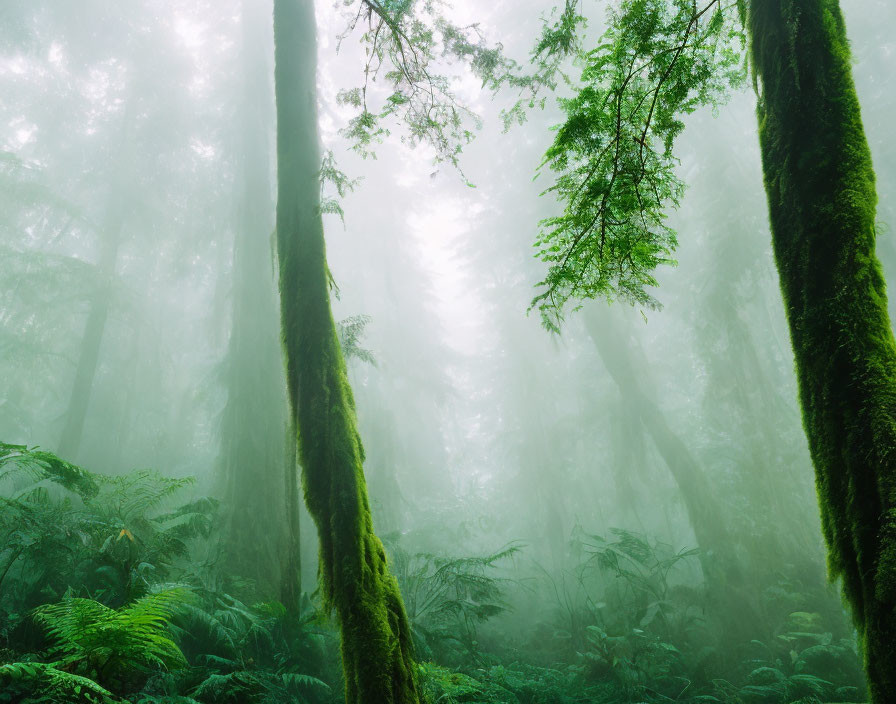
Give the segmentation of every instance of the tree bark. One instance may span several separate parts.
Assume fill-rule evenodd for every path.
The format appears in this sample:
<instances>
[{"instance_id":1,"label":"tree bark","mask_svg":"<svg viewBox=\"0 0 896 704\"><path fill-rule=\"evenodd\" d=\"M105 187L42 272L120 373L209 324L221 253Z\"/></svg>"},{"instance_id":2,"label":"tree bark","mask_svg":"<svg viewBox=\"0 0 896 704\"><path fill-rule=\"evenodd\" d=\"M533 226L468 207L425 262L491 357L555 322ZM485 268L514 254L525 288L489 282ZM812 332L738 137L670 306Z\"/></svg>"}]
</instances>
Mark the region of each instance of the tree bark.
<instances>
[{"instance_id":1,"label":"tree bark","mask_svg":"<svg viewBox=\"0 0 896 704\"><path fill-rule=\"evenodd\" d=\"M270 598L283 594L283 551L293 549L298 537L290 534L296 527L290 519L288 501L295 496L284 492L284 472L291 472L295 482L295 465L288 466L284 437L289 422L278 321L279 313L272 261L273 200L269 154L272 99L269 62L265 60L264 14L253 7L253 3L243 2L244 80L240 119L240 177L236 183L237 225L233 259L232 328L226 365L228 397L222 418L221 465L224 480L228 514L225 539L226 560L231 571L254 580L260 592ZM286 604L291 610L299 605L295 593ZM297 576L291 565L289 580Z\"/></svg>"},{"instance_id":2,"label":"tree bark","mask_svg":"<svg viewBox=\"0 0 896 704\"><path fill-rule=\"evenodd\" d=\"M677 485L700 551L699 555L710 600L715 607L715 615L729 633L748 640L756 636L759 625L753 605L747 602L746 577L736 557L737 547L712 488L698 462L681 438L672 430L664 414L641 382L648 366L642 351L635 340L613 320L609 310L602 314L594 304L585 312L585 325L608 372L650 437ZM730 609L730 601L737 598L741 608L736 612Z\"/></svg>"},{"instance_id":3,"label":"tree bark","mask_svg":"<svg viewBox=\"0 0 896 704\"><path fill-rule=\"evenodd\" d=\"M412 637L398 585L388 569L384 548L374 532L362 464L364 456L358 431L354 402L330 307L329 278L320 208L320 152L317 122L316 68L316 32L313 3L306 0L274 0L278 175L277 236L280 271L282 331L286 355L287 387L295 423L306 503L319 531L321 593L326 606L335 609L342 635L342 655L347 704L416 704L420 701L411 653Z\"/></svg>"},{"instance_id":4,"label":"tree bark","mask_svg":"<svg viewBox=\"0 0 896 704\"><path fill-rule=\"evenodd\" d=\"M760 91L758 110L761 151L774 248L794 352L804 424L815 468L824 534L828 543L830 575L843 578L843 589L861 636L872 699L879 704L896 701L896 458L896 348L888 315L884 280L875 251L875 177L851 73L849 48L838 0L752 0L749 16L753 61Z\"/></svg>"},{"instance_id":5,"label":"tree bark","mask_svg":"<svg viewBox=\"0 0 896 704\"><path fill-rule=\"evenodd\" d=\"M103 338L112 300L112 292L115 282L115 272L124 221L124 209L122 194L114 182L110 187L105 219L101 231L101 250L97 270L96 287L91 297L70 398L64 417L65 421L58 448L58 454L72 461L76 460L80 449L85 422L98 367Z\"/></svg>"}]
</instances>

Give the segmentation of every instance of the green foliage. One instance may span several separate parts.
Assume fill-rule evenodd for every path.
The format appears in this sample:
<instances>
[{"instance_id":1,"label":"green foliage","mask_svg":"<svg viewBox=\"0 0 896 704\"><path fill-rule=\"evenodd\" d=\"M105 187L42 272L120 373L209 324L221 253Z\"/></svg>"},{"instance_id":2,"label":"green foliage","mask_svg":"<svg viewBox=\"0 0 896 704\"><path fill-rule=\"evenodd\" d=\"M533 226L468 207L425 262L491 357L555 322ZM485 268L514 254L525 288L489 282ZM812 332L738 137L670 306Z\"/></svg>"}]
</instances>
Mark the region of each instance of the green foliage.
<instances>
[{"instance_id":1,"label":"green foliage","mask_svg":"<svg viewBox=\"0 0 896 704\"><path fill-rule=\"evenodd\" d=\"M630 531L611 528L611 538L588 534L577 527L573 536L573 544L582 561L577 569L578 583L587 591L589 578L597 578L599 583L606 585L599 597L585 602L592 620L611 633L632 636L639 640L645 629L661 637L666 642L685 639L701 620L698 615L702 610L702 592L674 582L685 571L692 568L693 559L700 553L695 549L673 550L670 546ZM580 640L582 635L591 644L595 643L593 629L583 634L572 634Z\"/></svg>"},{"instance_id":2,"label":"green foliage","mask_svg":"<svg viewBox=\"0 0 896 704\"><path fill-rule=\"evenodd\" d=\"M438 62L455 60L466 64L483 85L494 89L509 76L516 64L504 56L500 45L490 46L476 25L460 26L449 21L444 12L446 5L442 0L403 0L397 3L378 0L343 0L344 6L352 8L341 42L359 26L365 27L360 39L366 50L363 84L340 92L338 98L341 103L357 110L342 133L364 157L373 156L373 146L390 133L387 121L394 120L403 125L406 131L403 140L413 146L424 144L433 149L437 162L448 162L459 169L459 156L464 146L471 141L480 121L474 112L458 100L450 76L439 71ZM386 96L378 107L371 105L373 86L379 81L385 85Z\"/></svg>"},{"instance_id":3,"label":"green foliage","mask_svg":"<svg viewBox=\"0 0 896 704\"><path fill-rule=\"evenodd\" d=\"M250 607L230 595L220 594L204 604L187 606L175 620L174 630L193 663L193 683L190 690L192 696L202 701L223 702L297 702L318 701L320 695L328 695L331 689L321 678L307 674L306 667L321 660L323 648L329 647L331 654L335 652L333 635L320 631L322 616L306 602L304 613L298 617L289 613L277 602L260 603Z\"/></svg>"},{"instance_id":4,"label":"green foliage","mask_svg":"<svg viewBox=\"0 0 896 704\"><path fill-rule=\"evenodd\" d=\"M858 701L862 678L855 646L847 640L835 640L821 613L791 612L783 622L770 625L776 634L767 642L733 643L730 633L717 630L719 619L708 612L705 592L687 585L687 576L695 567L695 550L680 550L629 531L613 530L609 536L590 535L578 528L573 535L574 550L580 555L580 563L572 575L575 589L553 577L549 580L557 601L556 621L538 626L538 638L553 666L546 670L554 687L573 701L620 702L719 702L741 704L748 702L789 702L812 696L823 702ZM730 603L714 604L712 610L744 608L733 595ZM781 592L778 596L783 604L799 602L801 595Z\"/></svg>"},{"instance_id":5,"label":"green foliage","mask_svg":"<svg viewBox=\"0 0 896 704\"><path fill-rule=\"evenodd\" d=\"M55 644L52 652L63 656L62 663L67 666L75 665L87 672L94 673L99 683L120 682L133 678L136 673L148 673L157 669L165 670L183 668L186 664L183 654L171 638L167 623L174 613L188 598L190 592L179 588L149 594L116 610L90 599L68 598L59 603L39 607L34 614L34 619L45 627Z\"/></svg>"},{"instance_id":6,"label":"green foliage","mask_svg":"<svg viewBox=\"0 0 896 704\"><path fill-rule=\"evenodd\" d=\"M432 703L459 704L517 704L518 700L511 692L497 684L486 681L480 681L468 675L450 670L431 663L420 663L417 667L425 700Z\"/></svg>"},{"instance_id":7,"label":"green foliage","mask_svg":"<svg viewBox=\"0 0 896 704\"><path fill-rule=\"evenodd\" d=\"M37 704L42 701L50 704L56 702L95 704L101 704L120 700L111 693L90 679L58 668L58 663L49 664L36 662L20 662L0 665L0 702L21 701Z\"/></svg>"},{"instance_id":8,"label":"green foliage","mask_svg":"<svg viewBox=\"0 0 896 704\"><path fill-rule=\"evenodd\" d=\"M307 605L301 619L289 614L280 603L261 603L250 607L231 596L202 588L218 580L209 564L199 574L187 561L194 543L211 538L216 525L213 501L204 498L171 507L178 493L191 485L191 480L166 478L154 472L138 471L122 476L98 476L45 452L3 444L1 466L3 486L12 492L0 516L0 576L6 577L0 597L0 642L14 647L0 653L0 702L118 702L123 695L133 702L176 704L232 702L322 702L330 700L328 685L304 668L312 665L333 681L339 674L323 666L325 648L333 656L336 640L318 612ZM170 577L186 578L198 585L195 591L163 584ZM92 598L72 596L87 592Z\"/></svg>"},{"instance_id":9,"label":"green foliage","mask_svg":"<svg viewBox=\"0 0 896 704\"><path fill-rule=\"evenodd\" d=\"M54 454L25 446L11 445L0 441L0 483L25 475L34 482L28 489L32 489L44 480L55 483L87 500L95 498L100 491L94 478L86 471L61 459Z\"/></svg>"},{"instance_id":10,"label":"green foliage","mask_svg":"<svg viewBox=\"0 0 896 704\"><path fill-rule=\"evenodd\" d=\"M203 497L170 510L167 506L176 493L193 484L191 479L168 478L147 470L139 470L123 476L107 476L90 473L47 452L0 443L0 486L10 487L9 497L0 497L4 509L0 514L0 586L5 587L0 600L0 608L17 613L41 602L59 600L73 582L82 586L87 593L109 605L123 605L149 592L150 585L179 577L186 569L179 564L188 556L190 541L211 535L218 502ZM15 608L9 602L14 601L20 606Z\"/></svg>"},{"instance_id":11,"label":"green foliage","mask_svg":"<svg viewBox=\"0 0 896 704\"><path fill-rule=\"evenodd\" d=\"M341 350L346 360L356 359L372 366L377 367L376 359L372 351L361 346L361 342L365 333L367 325L372 321L369 315L358 315L345 318L337 323L338 333Z\"/></svg>"},{"instance_id":12,"label":"green foliage","mask_svg":"<svg viewBox=\"0 0 896 704\"><path fill-rule=\"evenodd\" d=\"M589 677L594 678L611 675L626 702L647 698L652 691L670 697L679 695L687 688L689 681L684 672L680 651L672 644L665 641L658 635L636 628L620 635L611 636L598 626L588 626L588 646L582 654L587 664Z\"/></svg>"},{"instance_id":13,"label":"green foliage","mask_svg":"<svg viewBox=\"0 0 896 704\"><path fill-rule=\"evenodd\" d=\"M51 582L52 589L29 591L21 588L31 571L40 572L40 553L27 551L29 562L9 572L2 599L6 609L0 641L12 647L0 653L0 702L124 702L152 704L335 704L339 701L338 636L322 612L305 599L299 614L289 613L279 602L252 602L204 585L221 581L209 565L193 579L193 590L165 587L159 575L177 575L177 555L214 531L213 515L191 502L173 509L165 506L190 484L141 471L125 477L103 477L71 468L56 457L37 454L26 468L5 464L6 483L25 482L1 517L37 537L52 561L74 552L82 569L65 569L64 581ZM713 641L700 591L681 584L694 562L694 550L679 550L629 531L613 530L607 537L575 530L572 550L581 560L573 575L580 595L566 594L554 624L531 623L531 644L511 644L499 636L518 582L505 577L500 568L520 553L515 544L489 555L453 558L426 553L410 554L393 543L391 564L402 589L418 655L429 661L414 666L422 698L431 702L530 704L705 702L788 704L792 701L861 701L859 660L853 643L832 636L822 615L806 611L791 612L769 640L734 646ZM129 565L131 549L159 563L140 568L139 587L125 588L128 578L114 590L97 577L119 557ZM802 601L782 584L776 597L785 605ZM91 593L95 598L59 597L53 592L64 585L72 593ZM30 612L20 596L45 601ZM75 487L95 487L82 500Z\"/></svg>"},{"instance_id":14,"label":"green foliage","mask_svg":"<svg viewBox=\"0 0 896 704\"><path fill-rule=\"evenodd\" d=\"M580 0L566 0L565 5L560 11L555 7L551 14L551 18L544 21L541 35L531 53L530 62L534 72L528 75L516 71L505 76L503 83L519 90L523 95L510 109L503 110L501 114L506 132L515 123L521 125L527 121L527 109L538 107L543 109L547 98L538 96L546 89L555 90L558 84L558 75L566 85L573 85L573 81L561 67L565 60L582 52L582 40L581 33L587 26L587 22L579 12Z\"/></svg>"},{"instance_id":15,"label":"green foliage","mask_svg":"<svg viewBox=\"0 0 896 704\"><path fill-rule=\"evenodd\" d=\"M725 98L728 87L742 81L744 39L739 20L721 0L712 0L701 7L689 0L625 0L619 9L611 11L608 28L597 47L585 52L569 35L576 30L574 20L566 18L555 31L547 31L536 48L537 56L552 56L573 51L583 66L579 89L574 97L559 100L566 117L541 165L558 175L546 192L557 196L564 213L544 220L536 245L539 258L550 266L532 305L539 308L546 327L557 330L567 301L605 297L653 308L660 304L647 290L656 284L653 272L659 264L672 263L677 234L665 224L667 211L678 204L684 188L675 171L674 143L683 128L682 116L704 105L715 105Z\"/></svg>"},{"instance_id":16,"label":"green foliage","mask_svg":"<svg viewBox=\"0 0 896 704\"><path fill-rule=\"evenodd\" d=\"M408 616L414 634L416 650L422 655L430 658L437 654L442 658L448 657L450 645L460 645L466 656L476 655L476 626L508 610L503 596L509 581L491 574L499 562L513 557L521 548L513 544L489 555L457 558L449 558L426 553L409 554L394 543L391 547L393 569L402 591Z\"/></svg>"},{"instance_id":17,"label":"green foliage","mask_svg":"<svg viewBox=\"0 0 896 704\"><path fill-rule=\"evenodd\" d=\"M287 613L282 603L263 603L250 607L229 595L223 594L215 597L213 603L197 606L189 605L176 621L176 630L195 663L194 672L198 681L190 690L192 696L202 701L225 702L305 702L318 700L317 694L327 695L331 688L322 680L300 669L321 658L320 651L326 643L331 646L335 642L314 630L322 621L317 610L309 609L299 618Z\"/></svg>"},{"instance_id":18,"label":"green foliage","mask_svg":"<svg viewBox=\"0 0 896 704\"><path fill-rule=\"evenodd\" d=\"M327 151L323 158L320 172L321 190L320 213L325 214L336 214L345 225L344 212L340 201L359 184L360 179L351 179L338 167L333 151ZM336 190L336 196L328 195L328 185Z\"/></svg>"},{"instance_id":19,"label":"green foliage","mask_svg":"<svg viewBox=\"0 0 896 704\"><path fill-rule=\"evenodd\" d=\"M45 629L52 642L48 655L56 659L49 663L29 661L15 662L0 666L0 684L9 685L7 690L13 697L26 693L36 701L104 702L119 700L112 692L123 693L137 691L155 671L181 668L187 666L183 655L170 636L168 621L179 606L186 600L188 593L182 589L170 589L142 598L116 611L90 599L68 598L59 603L44 605L34 611L33 619Z\"/></svg>"},{"instance_id":20,"label":"green foliage","mask_svg":"<svg viewBox=\"0 0 896 704\"><path fill-rule=\"evenodd\" d=\"M226 674L211 674L192 693L198 700L238 704L246 703L259 704L277 704L281 702L293 704L304 704L310 701L305 695L309 689L319 688L328 690L328 685L322 681L309 676L295 673L284 673L280 674L268 672L257 673L241 671Z\"/></svg>"}]
</instances>

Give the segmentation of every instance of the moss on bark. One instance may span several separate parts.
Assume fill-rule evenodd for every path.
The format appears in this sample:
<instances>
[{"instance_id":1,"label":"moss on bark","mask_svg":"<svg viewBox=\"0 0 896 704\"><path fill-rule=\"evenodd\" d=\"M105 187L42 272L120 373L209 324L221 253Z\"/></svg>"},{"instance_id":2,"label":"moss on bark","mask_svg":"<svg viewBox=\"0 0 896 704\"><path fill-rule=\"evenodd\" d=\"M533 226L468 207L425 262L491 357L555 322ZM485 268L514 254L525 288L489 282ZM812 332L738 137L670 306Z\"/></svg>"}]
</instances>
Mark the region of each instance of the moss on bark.
<instances>
[{"instance_id":1,"label":"moss on bark","mask_svg":"<svg viewBox=\"0 0 896 704\"><path fill-rule=\"evenodd\" d=\"M758 113L763 165L775 251L795 357L805 427L815 468L831 577L843 577L843 589L862 639L873 702L896 702L896 444L896 348L887 311L884 279L875 252L875 177L850 68L850 53L838 0L752 0L749 17L754 65L760 91Z\"/></svg>"},{"instance_id":2,"label":"moss on bark","mask_svg":"<svg viewBox=\"0 0 896 704\"><path fill-rule=\"evenodd\" d=\"M329 279L320 209L320 153L317 123L316 69L316 41L313 3L302 0L274 0L278 174L277 239L279 257L282 323L290 401L298 437L298 457L302 468L305 499L320 535L320 584L326 605L336 610L342 635L342 652L347 704L414 704L419 701L411 651L412 639L398 584L388 570L385 552L373 529L362 464L364 456L357 425L354 403L331 311L329 296Z\"/></svg>"}]
</instances>

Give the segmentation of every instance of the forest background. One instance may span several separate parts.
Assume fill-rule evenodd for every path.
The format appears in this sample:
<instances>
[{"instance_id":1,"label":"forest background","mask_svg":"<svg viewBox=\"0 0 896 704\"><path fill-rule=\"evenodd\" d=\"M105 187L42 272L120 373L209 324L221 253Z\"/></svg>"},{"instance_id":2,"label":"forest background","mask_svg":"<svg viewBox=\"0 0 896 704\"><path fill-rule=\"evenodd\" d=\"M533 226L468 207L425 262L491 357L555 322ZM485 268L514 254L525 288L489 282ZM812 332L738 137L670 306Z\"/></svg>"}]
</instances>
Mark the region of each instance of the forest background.
<instances>
[{"instance_id":1,"label":"forest background","mask_svg":"<svg viewBox=\"0 0 896 704\"><path fill-rule=\"evenodd\" d=\"M515 101L512 90L492 95L460 67L449 66L460 100L482 118L482 127L461 156L462 175L396 129L365 159L341 131L354 114L336 95L361 80L364 50L353 34L340 41L352 9L318 4L320 127L334 177L323 185L333 303L357 405L375 522L406 590L416 570L429 580L446 564L495 590L475 595L453 582L451 592L461 603L429 621L419 613L421 661L433 661L433 689L452 684L440 666L464 672L483 691L501 680L493 669L524 661L570 678L557 697L611 678L627 701L638 701L682 676L683 663L667 664L634 630L660 638L690 663L701 661L669 624L701 629L700 647L721 643L706 624L722 629L735 651L753 640L778 644L772 655L743 654L704 679L704 696L750 697L743 687L771 688L760 701L795 701L802 674L825 681L806 695L861 699L855 652L836 654L842 675L800 664L799 654L813 647L844 648L851 636L835 588L825 587L823 549L809 456L799 414L790 345L771 253L751 91L738 92L716 117L707 108L690 116L679 146L680 172L690 186L671 222L681 235L677 266L659 271L661 311L591 304L553 336L527 310L545 267L531 255L536 224L556 208L534 174L559 118L553 99L508 133L499 113ZM103 3L9 5L0 10L2 105L2 270L0 292L0 439L15 445L39 446L104 476L147 467L191 485L146 478L149 493L180 492L140 508L154 515L208 496L222 500L203 536L190 535L189 558L224 581L206 588L260 603L282 597L283 553L296 537L274 505L284 486L275 483L240 517L238 470L286 447L286 393L274 383L265 412L234 415L239 394L277 378L279 343L272 250L274 162L273 38L266 4L147 2L126 10ZM885 30L894 12L886 2L842 2L855 56L854 72L879 179L879 255L888 275L896 264L891 235L894 170L887 130L892 109L893 41ZM451 15L456 24L476 23L510 55L524 59L550 7L457 2ZM14 513L3 552L6 627L14 629L43 574L25 558L38 540L16 555ZM736 586L751 598L720 604L712 594L648 596L658 578L669 591L700 587L707 558L721 554L747 576ZM127 554L126 593L105 599L119 608L166 582L151 561ZM301 520L301 583L310 595L316 586L317 535L306 514ZM617 554L638 555L638 584L625 595L606 596ZM712 545L701 540L688 504L696 500L725 525ZM61 581L42 601L62 600L66 588L103 601L95 582L88 588ZM247 182L270 207L247 211ZM339 692L338 675L322 667L313 674ZM183 581L183 556L170 558L172 581ZM746 608L757 632L735 633ZM359 182L340 196L341 171ZM604 11L595 5L590 22L597 35ZM632 639L616 653L604 638ZM497 654L501 641L513 642L514 655Z\"/></svg>"}]
</instances>

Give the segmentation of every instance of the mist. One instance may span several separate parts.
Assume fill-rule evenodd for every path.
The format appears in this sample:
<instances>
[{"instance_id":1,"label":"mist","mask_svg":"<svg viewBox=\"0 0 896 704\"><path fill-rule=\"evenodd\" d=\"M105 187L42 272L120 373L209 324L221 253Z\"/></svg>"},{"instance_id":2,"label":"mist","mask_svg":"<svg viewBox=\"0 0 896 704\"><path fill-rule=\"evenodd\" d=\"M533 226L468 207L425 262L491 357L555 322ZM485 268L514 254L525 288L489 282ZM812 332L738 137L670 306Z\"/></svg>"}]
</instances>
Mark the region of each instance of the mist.
<instances>
[{"instance_id":1,"label":"mist","mask_svg":"<svg viewBox=\"0 0 896 704\"><path fill-rule=\"evenodd\" d=\"M678 245L633 289L623 255L590 280L557 287L559 307L545 309L546 280L569 260L586 268L606 255L538 256L575 241L568 231L550 240L546 221L572 212L549 159L597 46L626 36L613 19L639 3L471 2L304 2L262 0L6 1L0 8L0 678L3 702L510 702L518 704L681 702L893 702L896 612L887 576L858 588L854 574L892 568L893 481L888 434L879 448L824 449L812 428L859 442L865 432L830 414L819 421L810 403L871 408L858 374L831 361L830 383L814 393L803 370L834 353L820 348L802 358L799 332L816 319L837 350L837 328L809 312L804 320L770 221L770 153L757 136L757 101L774 102L770 79L748 54L749 34L729 7L742 76L719 97L682 108L674 142L666 176L684 185L676 208L667 197L649 233L673 232ZM878 202L869 248L889 283L896 275L892 232L896 166L891 138L896 10L881 0L762 0L842 12ZM550 79L538 77L532 48L567 12L580 49L557 55ZM863 325L870 303L842 303L843 326L892 347L893 302L869 293L886 333ZM850 534L825 493L834 483L870 523ZM850 457L878 473L834 481L829 465L851 468ZM598 126L571 139L569 170ZM650 0L668 20L690 3ZM414 112L433 84L442 102ZM852 568L841 544L855 544L859 567ZM861 493L873 482L882 487L879 501ZM290 15L306 17L300 32L290 31ZM896 383L884 361L881 385Z\"/></svg>"}]
</instances>

